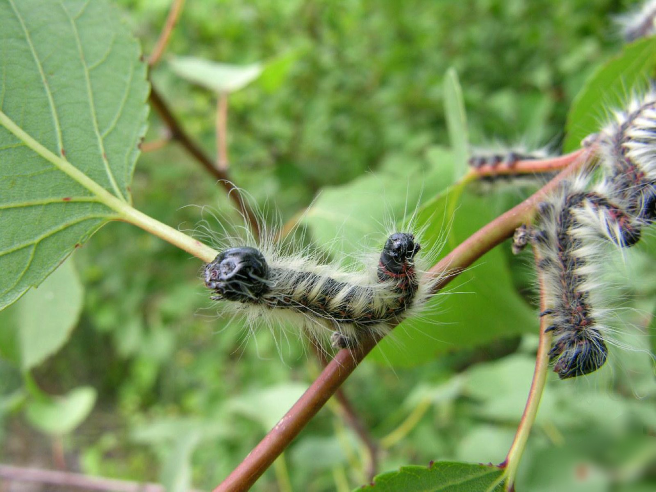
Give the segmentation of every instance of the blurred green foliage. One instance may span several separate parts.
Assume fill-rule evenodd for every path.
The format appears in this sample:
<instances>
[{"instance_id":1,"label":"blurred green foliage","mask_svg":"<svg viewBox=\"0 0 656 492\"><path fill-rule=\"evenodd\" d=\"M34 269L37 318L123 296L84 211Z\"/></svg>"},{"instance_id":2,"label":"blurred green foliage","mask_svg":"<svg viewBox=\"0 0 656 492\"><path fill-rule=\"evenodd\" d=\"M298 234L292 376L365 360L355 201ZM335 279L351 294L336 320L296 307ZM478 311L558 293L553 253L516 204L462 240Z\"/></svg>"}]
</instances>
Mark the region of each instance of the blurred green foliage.
<instances>
[{"instance_id":1,"label":"blurred green foliage","mask_svg":"<svg viewBox=\"0 0 656 492\"><path fill-rule=\"evenodd\" d=\"M433 171L449 158L443 83L448 67L454 67L462 87L471 143L479 145L493 139L559 146L569 107L590 73L621 49L609 16L626 11L625 1L575 0L568 2L502 0L375 2L370 0L320 1L189 1L167 51L172 54L241 65L280 61L280 77L262 78L230 96L229 127L231 174L260 206L278 210L286 221L327 187L363 183L381 176L392 189L398 169L428 187L427 200L446 186ZM97 402L89 418L64 440L66 449L85 473L164 482L173 489L189 483L206 490L214 486L239 463L318 371L311 353L295 334L261 330L249 336L239 321L220 320L199 280L199 263L183 252L127 224L107 225L73 256L85 288L84 309L73 336L64 349L31 373L41 392L62 395L82 386L95 387ZM533 297L527 256L509 259L507 249L495 251L479 270L502 270L503 285L513 282L524 299L513 297L518 313L491 321L505 336L483 346L449 351L425 364L408 369L364 363L344 387L374 438L384 438L427 400L427 411L403 438L382 452L380 471L441 459L501 463L522 412L532 373L536 336L523 334L538 326L501 326L524 318ZM645 353L617 351L615 368L577 382L550 381L519 476L518 490L636 491L656 489L656 388L651 360ZM202 217L200 206L213 206L229 221L237 221L217 184L175 144L140 157L132 187L136 207L164 222L191 231ZM293 490L321 491L346 490L366 482L362 446L331 405L322 411L285 454ZM153 72L153 80L190 132L213 154L216 96L177 77L164 60ZM25 433L20 408L23 383L19 369L0 358L0 417L7 425L0 438L15 450ZM119 0L125 18L148 52L152 48L168 11L170 0ZM653 238L630 263L646 282L627 286L625 294L637 296L639 313L653 309ZM520 198L514 192L494 199L487 213L500 213ZM280 478L271 469L254 489L280 490ZM154 115L147 140L157 140L164 130ZM644 335L626 343L649 350L649 340ZM456 232L476 227L476 223L457 223ZM0 459L12 462L14 455L0 450ZM341 189L331 188L319 198L335 196ZM628 322L645 323L644 316L634 315ZM402 343L384 349L404 351ZM465 282L458 291L476 290ZM466 204L485 200L471 195Z\"/></svg>"}]
</instances>

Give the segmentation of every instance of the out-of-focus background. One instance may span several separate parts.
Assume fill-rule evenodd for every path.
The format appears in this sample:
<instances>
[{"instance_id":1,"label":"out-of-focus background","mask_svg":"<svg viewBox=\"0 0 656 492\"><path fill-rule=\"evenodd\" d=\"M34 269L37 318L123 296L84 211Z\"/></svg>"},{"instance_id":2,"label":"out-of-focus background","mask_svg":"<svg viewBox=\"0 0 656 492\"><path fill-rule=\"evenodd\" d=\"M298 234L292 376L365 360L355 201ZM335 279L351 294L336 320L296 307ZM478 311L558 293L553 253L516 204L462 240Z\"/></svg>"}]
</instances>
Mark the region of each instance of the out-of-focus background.
<instances>
[{"instance_id":1,"label":"out-of-focus background","mask_svg":"<svg viewBox=\"0 0 656 492\"><path fill-rule=\"evenodd\" d=\"M448 68L455 68L463 92L470 142L478 147L497 141L559 150L570 105L588 77L603 63L622 50L623 40L612 18L631 9L635 2L603 0L536 1L504 0L374 2L369 0L187 1L163 61L153 70L152 81L191 134L211 156L215 154L216 94L183 79L174 71L174 54L239 65L260 63L267 67L262 76L230 95L228 117L230 174L258 209L275 210L285 223L311 204L318 194L367 192L367 178L405 167L415 169L414 182L432 173L451 145L445 122L444 81ZM240 322L219 318L199 277L201 264L187 254L127 224L114 223L103 228L73 256L85 297L81 316L64 348L24 376L8 357L0 358L0 461L13 465L66 469L91 475L165 483L171 490L190 484L206 491L221 482L319 373L314 353L294 334L260 330L248 337ZM532 375L538 322L529 253L514 260L505 247L480 268L503 265L504 287L515 291L506 319L497 314L472 325L446 302L446 337L463 338L469 330L485 332L487 321L495 326L493 336L461 346L454 344L412 366L413 353L404 347L403 336L357 370L343 387L379 449L378 472L443 458L497 464L503 460L519 421ZM519 475L518 490L646 492L656 490L656 386L649 351L653 341L646 330L654 299L653 239L618 269L624 310L619 326L634 326L628 345L644 352L617 351L603 374L578 381L550 381ZM344 422L339 406L331 402L309 425L253 490L347 491L367 482L367 455L361 441ZM139 158L132 189L136 207L169 225L192 231L204 217L199 207L209 206L238 223L220 186L174 142ZM170 0L117 0L117 4L146 54L152 50L170 8ZM31 388L46 395L69 395L70 409L25 404L24 392ZM498 213L522 196L513 188L495 199L471 192L474 204L492 200ZM64 489L0 480L0 492ZM68 427L47 421L78 412L91 400L89 415ZM166 131L153 111L146 143L162 139ZM477 296L477 288L464 282L452 295ZM75 389L93 392L95 398L70 398ZM423 336L434 338L429 325L422 326ZM443 222L459 224L457 212ZM394 350L406 357L397 365Z\"/></svg>"}]
</instances>

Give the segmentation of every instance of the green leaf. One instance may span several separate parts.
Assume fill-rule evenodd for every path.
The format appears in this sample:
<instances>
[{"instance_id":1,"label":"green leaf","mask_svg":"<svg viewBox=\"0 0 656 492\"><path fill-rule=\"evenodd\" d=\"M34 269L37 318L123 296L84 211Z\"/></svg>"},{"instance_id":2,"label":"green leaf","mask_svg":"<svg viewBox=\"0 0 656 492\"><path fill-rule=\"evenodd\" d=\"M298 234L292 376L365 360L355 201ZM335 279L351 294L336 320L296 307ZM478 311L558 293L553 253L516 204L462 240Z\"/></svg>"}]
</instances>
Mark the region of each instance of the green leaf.
<instances>
[{"instance_id":1,"label":"green leaf","mask_svg":"<svg viewBox=\"0 0 656 492\"><path fill-rule=\"evenodd\" d=\"M29 402L26 409L26 415L31 424L40 430L48 434L63 435L72 431L89 415L96 401L96 390L91 387L81 387L73 390L63 397L48 397L44 395Z\"/></svg>"},{"instance_id":2,"label":"green leaf","mask_svg":"<svg viewBox=\"0 0 656 492\"><path fill-rule=\"evenodd\" d=\"M445 114L451 146L453 150L455 161L455 179L459 179L466 174L468 167L467 161L468 157L468 134L466 116L462 92L457 73L454 68L449 68L445 76L444 85L444 100Z\"/></svg>"},{"instance_id":3,"label":"green leaf","mask_svg":"<svg viewBox=\"0 0 656 492\"><path fill-rule=\"evenodd\" d=\"M262 73L264 67L259 63L241 66L214 62L199 58L193 57L173 57L169 62L171 69L179 76L192 83L196 84L220 94L235 92L243 88L258 78Z\"/></svg>"},{"instance_id":4,"label":"green leaf","mask_svg":"<svg viewBox=\"0 0 656 492\"><path fill-rule=\"evenodd\" d=\"M252 392L237 398L233 398L229 404L229 409L261 424L263 429L267 431L274 427L285 414L303 394L306 390L307 386L299 383L289 384L283 384L273 387Z\"/></svg>"},{"instance_id":5,"label":"green leaf","mask_svg":"<svg viewBox=\"0 0 656 492\"><path fill-rule=\"evenodd\" d=\"M203 439L213 439L230 435L232 430L223 419L219 419L205 420L197 418L183 417L166 417L152 420L146 423L140 423L131 430L131 439L135 442L154 445L156 447L166 443L179 440L180 436L193 433L200 431Z\"/></svg>"},{"instance_id":6,"label":"green leaf","mask_svg":"<svg viewBox=\"0 0 656 492\"><path fill-rule=\"evenodd\" d=\"M417 466L410 466L402 467L398 472L389 472L376 476L372 484L358 488L357 491L366 490L373 490L380 492L502 492L503 488L502 482L503 470L495 466L489 465L482 465L454 462L436 462L427 467Z\"/></svg>"},{"instance_id":7,"label":"green leaf","mask_svg":"<svg viewBox=\"0 0 656 492\"><path fill-rule=\"evenodd\" d=\"M66 0L55 2L48 0L1 0L0 5L0 230L0 309L15 301L30 287L38 285L78 246L109 220L118 216L108 205L125 204L130 198L129 187L139 150L138 145L146 129L148 87L145 64L140 59L140 46L121 22L118 13L103 0L92 1Z\"/></svg>"},{"instance_id":8,"label":"green leaf","mask_svg":"<svg viewBox=\"0 0 656 492\"><path fill-rule=\"evenodd\" d=\"M303 53L307 50L307 46L301 46L277 57L272 60L268 61L261 74L258 84L267 92L271 94L275 92L281 87L293 65Z\"/></svg>"},{"instance_id":9,"label":"green leaf","mask_svg":"<svg viewBox=\"0 0 656 492\"><path fill-rule=\"evenodd\" d=\"M570 109L567 120L567 135L564 145L564 152L570 152L579 148L582 140L588 135L600 131L600 122L607 119L609 109L625 107L627 96L634 90L644 89L647 83L653 76L656 65L656 38L647 38L626 46L621 54L600 67L591 77L576 97Z\"/></svg>"},{"instance_id":10,"label":"green leaf","mask_svg":"<svg viewBox=\"0 0 656 492\"><path fill-rule=\"evenodd\" d=\"M652 318L647 330L647 334L649 335L651 352L656 354L656 309L652 314Z\"/></svg>"},{"instance_id":11,"label":"green leaf","mask_svg":"<svg viewBox=\"0 0 656 492\"><path fill-rule=\"evenodd\" d=\"M303 220L311 228L313 237L316 242L333 254L342 256L346 254L361 253L363 247L382 246L386 235L392 232L384 227L391 227L403 221L406 216L412 216L418 208L422 200L428 200L451 184L452 167L452 154L445 149L435 147L430 150L430 158L427 154L428 164L421 160L403 155L392 155L387 158L377 173L360 177L343 186L324 188L319 196L308 210Z\"/></svg>"},{"instance_id":12,"label":"green leaf","mask_svg":"<svg viewBox=\"0 0 656 492\"><path fill-rule=\"evenodd\" d=\"M40 285L38 289L33 288L24 295L17 303L8 309L18 311L16 328L19 334L20 357L22 369L26 371L38 365L51 355L57 352L66 342L77 323L82 309L83 299L83 287L79 280L73 261L67 261Z\"/></svg>"},{"instance_id":13,"label":"green leaf","mask_svg":"<svg viewBox=\"0 0 656 492\"><path fill-rule=\"evenodd\" d=\"M329 437L306 437L293 447L291 451L291 460L294 466L306 470L316 470L331 469L337 466L346 464L349 461L343 444L337 436Z\"/></svg>"}]
</instances>

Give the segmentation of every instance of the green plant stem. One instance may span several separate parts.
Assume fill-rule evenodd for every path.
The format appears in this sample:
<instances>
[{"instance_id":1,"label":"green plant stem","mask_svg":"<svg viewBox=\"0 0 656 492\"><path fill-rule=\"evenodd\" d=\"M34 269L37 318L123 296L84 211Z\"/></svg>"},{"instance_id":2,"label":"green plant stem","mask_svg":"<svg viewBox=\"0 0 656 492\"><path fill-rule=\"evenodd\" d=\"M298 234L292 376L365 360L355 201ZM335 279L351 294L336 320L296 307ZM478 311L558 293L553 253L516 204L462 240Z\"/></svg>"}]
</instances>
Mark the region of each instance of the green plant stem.
<instances>
[{"instance_id":1,"label":"green plant stem","mask_svg":"<svg viewBox=\"0 0 656 492\"><path fill-rule=\"evenodd\" d=\"M274 469L277 481L278 487L279 492L293 492L289 475L288 469L286 463L285 455L283 452L274 463Z\"/></svg>"},{"instance_id":2,"label":"green plant stem","mask_svg":"<svg viewBox=\"0 0 656 492\"><path fill-rule=\"evenodd\" d=\"M389 448L405 437L419 422L425 413L428 411L432 404L431 399L423 399L418 404L401 424L389 434L380 440L381 446L385 449Z\"/></svg>"},{"instance_id":3,"label":"green plant stem","mask_svg":"<svg viewBox=\"0 0 656 492\"><path fill-rule=\"evenodd\" d=\"M501 466L505 468L505 489L510 492L514 491L514 486L516 475L532 426L535 421L544 388L546 383L549 365L549 352L551 347L552 337L551 331L546 333L547 319L543 316L540 320L540 339L537 354L534 374L526 405L513 442L505 460ZM541 311L546 310L543 278L539 277L541 297L540 307ZM536 264L539 260L536 252L535 257Z\"/></svg>"},{"instance_id":4,"label":"green plant stem","mask_svg":"<svg viewBox=\"0 0 656 492\"><path fill-rule=\"evenodd\" d=\"M218 252L210 247L191 237L139 211L126 203L122 202L121 204L115 204L117 208L111 207L120 214L120 219L137 226L148 232L197 257L207 264L216 258Z\"/></svg>"}]
</instances>

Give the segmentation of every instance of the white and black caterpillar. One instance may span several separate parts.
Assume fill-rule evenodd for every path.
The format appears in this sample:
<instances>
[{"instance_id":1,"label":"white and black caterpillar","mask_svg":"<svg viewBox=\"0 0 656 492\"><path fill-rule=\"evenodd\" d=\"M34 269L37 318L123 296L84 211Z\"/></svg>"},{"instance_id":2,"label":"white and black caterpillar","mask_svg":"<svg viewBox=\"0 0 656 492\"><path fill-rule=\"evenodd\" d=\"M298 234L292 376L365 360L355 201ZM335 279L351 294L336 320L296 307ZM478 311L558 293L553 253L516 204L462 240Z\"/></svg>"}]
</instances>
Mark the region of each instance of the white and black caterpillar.
<instances>
[{"instance_id":1,"label":"white and black caterpillar","mask_svg":"<svg viewBox=\"0 0 656 492\"><path fill-rule=\"evenodd\" d=\"M415 266L415 257L421 248L412 233L395 233L389 236L382 251L375 271L350 272L319 264L303 256L287 256L269 251L263 252L253 247L243 246L226 249L204 268L205 285L214 291L213 299L230 301L252 318L252 323L264 315L277 315L279 319L291 318L292 322L301 324L316 339L328 329L331 333L331 344L337 348L355 348L367 337L381 337L425 302L430 295L430 282L421 281L425 274Z\"/></svg>"},{"instance_id":2,"label":"white and black caterpillar","mask_svg":"<svg viewBox=\"0 0 656 492\"><path fill-rule=\"evenodd\" d=\"M656 93L652 92L631 102L626 110L615 112L615 121L594 137L601 168L600 176L586 169L574 178L563 182L557 191L538 207L537 223L528 235L539 257L538 268L544 281L543 292L547 308L541 315L550 317L548 331L554 332L554 343L549 355L560 378L565 379L588 374L600 368L607 361L608 349L603 336L610 330L606 323L608 311L601 293L604 287L601 274L608 264L609 246L624 248L633 246L640 240L643 229L651 224L656 218Z\"/></svg>"}]
</instances>

